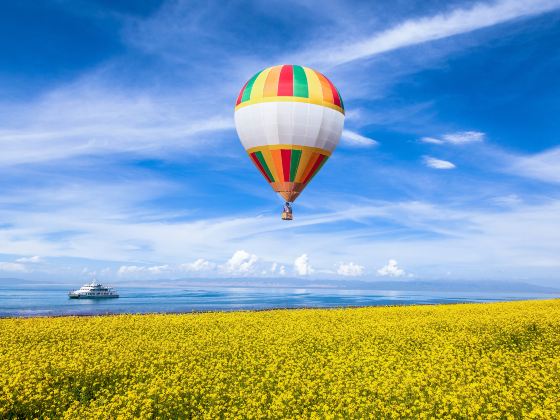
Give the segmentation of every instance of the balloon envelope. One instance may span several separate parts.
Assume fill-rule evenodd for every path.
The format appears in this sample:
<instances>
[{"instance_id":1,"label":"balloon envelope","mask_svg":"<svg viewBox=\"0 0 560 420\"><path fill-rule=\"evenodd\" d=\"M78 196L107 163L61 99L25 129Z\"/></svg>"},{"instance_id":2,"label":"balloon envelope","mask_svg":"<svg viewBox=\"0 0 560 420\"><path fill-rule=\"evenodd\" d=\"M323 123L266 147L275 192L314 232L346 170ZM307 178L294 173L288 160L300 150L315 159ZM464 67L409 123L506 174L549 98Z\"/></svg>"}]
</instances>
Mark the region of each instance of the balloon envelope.
<instances>
[{"instance_id":1,"label":"balloon envelope","mask_svg":"<svg viewBox=\"0 0 560 420\"><path fill-rule=\"evenodd\" d=\"M343 128L344 118L344 106L339 93L332 83L321 73L306 67L294 65L282 65L267 68L256 74L245 84L238 97L235 109L235 125L241 142L254 164L276 192L280 194L286 201L294 201L329 158L337 145Z\"/></svg>"}]
</instances>

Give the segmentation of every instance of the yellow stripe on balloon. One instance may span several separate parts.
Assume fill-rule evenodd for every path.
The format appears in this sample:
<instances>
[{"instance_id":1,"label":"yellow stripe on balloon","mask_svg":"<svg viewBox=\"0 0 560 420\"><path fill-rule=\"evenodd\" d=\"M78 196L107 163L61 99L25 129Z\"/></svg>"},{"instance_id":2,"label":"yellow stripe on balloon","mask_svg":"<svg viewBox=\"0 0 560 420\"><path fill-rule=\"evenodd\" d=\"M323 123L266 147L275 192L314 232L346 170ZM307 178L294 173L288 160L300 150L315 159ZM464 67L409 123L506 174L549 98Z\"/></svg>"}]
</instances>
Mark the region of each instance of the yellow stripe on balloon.
<instances>
[{"instance_id":1,"label":"yellow stripe on balloon","mask_svg":"<svg viewBox=\"0 0 560 420\"><path fill-rule=\"evenodd\" d=\"M242 102L235 107L236 111L244 107L249 106L255 104L267 102L296 102L309 103L326 107L333 109L343 114L345 113L341 107L336 105L332 103L332 92L330 92L330 99L330 103L325 101L322 95L320 99L287 96L283 96L265 97L252 99ZM267 87L265 87L265 95L267 90ZM330 86L327 87L330 89Z\"/></svg>"},{"instance_id":2,"label":"yellow stripe on balloon","mask_svg":"<svg viewBox=\"0 0 560 420\"><path fill-rule=\"evenodd\" d=\"M262 98L266 81L269 73L270 73L271 69L272 68L267 68L261 72L253 84L251 91L250 99Z\"/></svg>"},{"instance_id":3,"label":"yellow stripe on balloon","mask_svg":"<svg viewBox=\"0 0 560 420\"><path fill-rule=\"evenodd\" d=\"M331 152L325 149L314 147L302 145L288 144L276 144L272 145L266 145L253 147L246 150L248 154L254 153L259 151L262 152L265 150L276 150L289 149L307 151L322 154L327 156L331 156Z\"/></svg>"},{"instance_id":4,"label":"yellow stripe on balloon","mask_svg":"<svg viewBox=\"0 0 560 420\"><path fill-rule=\"evenodd\" d=\"M295 182L303 182L304 176L310 160L316 154L312 151L308 150L303 150L302 153L299 164L297 173L295 177Z\"/></svg>"},{"instance_id":5,"label":"yellow stripe on balloon","mask_svg":"<svg viewBox=\"0 0 560 420\"><path fill-rule=\"evenodd\" d=\"M271 173L272 173L274 180L276 181L280 180L279 173L276 167L274 159L272 155L271 150L267 149L263 149L261 152Z\"/></svg>"},{"instance_id":6,"label":"yellow stripe on balloon","mask_svg":"<svg viewBox=\"0 0 560 420\"><path fill-rule=\"evenodd\" d=\"M305 73L307 78L308 86L308 95L310 100L322 103L323 101L323 93L321 83L318 76L316 72L306 67L303 67Z\"/></svg>"}]
</instances>

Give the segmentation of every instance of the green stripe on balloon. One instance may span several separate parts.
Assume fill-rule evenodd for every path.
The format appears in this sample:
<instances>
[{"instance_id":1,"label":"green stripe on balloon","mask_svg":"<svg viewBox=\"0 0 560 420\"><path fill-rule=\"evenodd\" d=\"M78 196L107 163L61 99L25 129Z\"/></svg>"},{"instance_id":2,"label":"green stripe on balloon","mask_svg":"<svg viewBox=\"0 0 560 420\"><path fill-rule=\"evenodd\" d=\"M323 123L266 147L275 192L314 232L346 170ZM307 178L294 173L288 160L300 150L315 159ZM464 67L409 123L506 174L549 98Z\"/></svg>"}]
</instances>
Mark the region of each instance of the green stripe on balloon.
<instances>
[{"instance_id":1,"label":"green stripe on balloon","mask_svg":"<svg viewBox=\"0 0 560 420\"><path fill-rule=\"evenodd\" d=\"M306 75L304 70L301 66L295 65L293 67L293 77L294 81L293 92L293 96L298 97L302 97L306 98L309 96L308 91L308 84Z\"/></svg>"},{"instance_id":2,"label":"green stripe on balloon","mask_svg":"<svg viewBox=\"0 0 560 420\"><path fill-rule=\"evenodd\" d=\"M297 172L302 153L302 150L298 150L294 149L293 148L291 156L290 171L290 182L294 182Z\"/></svg>"},{"instance_id":3,"label":"green stripe on balloon","mask_svg":"<svg viewBox=\"0 0 560 420\"><path fill-rule=\"evenodd\" d=\"M261 164L263 168L267 174L272 183L273 181L274 183L274 178L267 165L263 155L262 156L262 152L258 151L254 153Z\"/></svg>"},{"instance_id":4,"label":"green stripe on balloon","mask_svg":"<svg viewBox=\"0 0 560 420\"><path fill-rule=\"evenodd\" d=\"M244 102L250 99L252 87L253 87L254 83L257 78L262 72L262 71L254 75L248 82L243 94L241 102Z\"/></svg>"}]
</instances>

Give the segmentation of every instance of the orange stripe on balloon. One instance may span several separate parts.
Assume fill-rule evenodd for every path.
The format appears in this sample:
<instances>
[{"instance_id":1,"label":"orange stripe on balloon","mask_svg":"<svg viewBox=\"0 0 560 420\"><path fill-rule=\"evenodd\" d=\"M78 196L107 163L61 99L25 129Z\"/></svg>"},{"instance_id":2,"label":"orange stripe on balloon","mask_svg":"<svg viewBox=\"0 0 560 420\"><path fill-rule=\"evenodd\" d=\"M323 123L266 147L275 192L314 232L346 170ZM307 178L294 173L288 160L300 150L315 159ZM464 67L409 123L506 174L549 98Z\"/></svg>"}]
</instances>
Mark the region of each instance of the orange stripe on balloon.
<instances>
[{"instance_id":1,"label":"orange stripe on balloon","mask_svg":"<svg viewBox=\"0 0 560 420\"><path fill-rule=\"evenodd\" d=\"M281 172L277 169L275 160L270 150L266 149L262 151L263 156L269 169L270 170L275 181L280 181L281 179Z\"/></svg>"},{"instance_id":2,"label":"orange stripe on balloon","mask_svg":"<svg viewBox=\"0 0 560 420\"><path fill-rule=\"evenodd\" d=\"M253 99L262 98L265 84L269 73L271 69L272 68L267 68L261 72L255 80L252 87L251 92L250 99Z\"/></svg>"},{"instance_id":3,"label":"orange stripe on balloon","mask_svg":"<svg viewBox=\"0 0 560 420\"><path fill-rule=\"evenodd\" d=\"M305 178L303 182L305 184L310 180L317 171L321 164L325 158L325 156L319 154L310 171L306 177Z\"/></svg>"},{"instance_id":4,"label":"orange stripe on balloon","mask_svg":"<svg viewBox=\"0 0 560 420\"><path fill-rule=\"evenodd\" d=\"M271 150L270 153L271 153L276 171L277 175L278 173L277 181L284 182L290 179L288 178L284 178L284 174L282 162L282 157L281 150Z\"/></svg>"},{"instance_id":5,"label":"orange stripe on balloon","mask_svg":"<svg viewBox=\"0 0 560 420\"><path fill-rule=\"evenodd\" d=\"M334 102L333 93L329 82L325 76L318 72L316 72L320 80L322 88L324 101L328 102L329 103L334 104Z\"/></svg>"},{"instance_id":6,"label":"orange stripe on balloon","mask_svg":"<svg viewBox=\"0 0 560 420\"><path fill-rule=\"evenodd\" d=\"M270 69L270 71L267 76L264 87L263 93L263 97L272 97L277 96L278 86L279 79L282 66L275 66Z\"/></svg>"},{"instance_id":7,"label":"orange stripe on balloon","mask_svg":"<svg viewBox=\"0 0 560 420\"><path fill-rule=\"evenodd\" d=\"M303 173L302 180L305 184L305 180L308 179L310 173L311 173L314 166L316 162L319 158L320 154L316 153L312 153L312 155L309 160L307 164L304 172Z\"/></svg>"}]
</instances>

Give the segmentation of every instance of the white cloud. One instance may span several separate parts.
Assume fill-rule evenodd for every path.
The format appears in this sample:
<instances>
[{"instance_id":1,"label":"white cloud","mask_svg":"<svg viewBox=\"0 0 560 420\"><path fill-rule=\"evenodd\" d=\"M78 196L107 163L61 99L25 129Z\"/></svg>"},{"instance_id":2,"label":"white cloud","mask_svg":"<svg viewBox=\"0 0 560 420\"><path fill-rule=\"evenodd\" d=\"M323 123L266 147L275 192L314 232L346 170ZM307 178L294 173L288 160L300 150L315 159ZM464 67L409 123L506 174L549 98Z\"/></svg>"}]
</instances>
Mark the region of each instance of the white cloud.
<instances>
[{"instance_id":1,"label":"white cloud","mask_svg":"<svg viewBox=\"0 0 560 420\"><path fill-rule=\"evenodd\" d=\"M378 143L377 141L371 138L362 135L356 132L345 129L342 133L341 140L344 144L355 147L371 147L377 145Z\"/></svg>"},{"instance_id":2,"label":"white cloud","mask_svg":"<svg viewBox=\"0 0 560 420\"><path fill-rule=\"evenodd\" d=\"M128 265L130 266L121 266L118 271L118 275L137 274L135 273L145 272L145 267L138 266L132 265Z\"/></svg>"},{"instance_id":3,"label":"white cloud","mask_svg":"<svg viewBox=\"0 0 560 420\"><path fill-rule=\"evenodd\" d=\"M165 156L176 150L196 151L216 141L217 132L233 129L233 122L224 105L217 100L210 105L217 108L216 112L208 112L208 106L193 107L178 93L163 97L148 90L142 91L112 89L107 87L108 83L97 81L95 75L88 75L78 82L61 87L46 94L20 108L15 106L9 107L0 102L0 165L46 162L83 156L98 156L122 152ZM211 101L207 92L197 92L201 101Z\"/></svg>"},{"instance_id":4,"label":"white cloud","mask_svg":"<svg viewBox=\"0 0 560 420\"><path fill-rule=\"evenodd\" d=\"M423 137L419 140L424 143L437 144L443 144L444 142L443 140L432 137Z\"/></svg>"},{"instance_id":5,"label":"white cloud","mask_svg":"<svg viewBox=\"0 0 560 420\"><path fill-rule=\"evenodd\" d=\"M508 169L511 173L552 183L560 183L560 147L556 147L537 154L518 157L519 156L508 157L509 160Z\"/></svg>"},{"instance_id":6,"label":"white cloud","mask_svg":"<svg viewBox=\"0 0 560 420\"><path fill-rule=\"evenodd\" d=\"M401 277L406 275L406 273L403 269L398 267L397 261L393 259L390 259L387 264L378 270L377 271L378 275L381 276L397 277Z\"/></svg>"},{"instance_id":7,"label":"white cloud","mask_svg":"<svg viewBox=\"0 0 560 420\"><path fill-rule=\"evenodd\" d=\"M502 206L511 207L516 206L522 203L524 201L516 194L511 194L504 196L500 196L492 198L491 201L495 204Z\"/></svg>"},{"instance_id":8,"label":"white cloud","mask_svg":"<svg viewBox=\"0 0 560 420\"><path fill-rule=\"evenodd\" d=\"M350 263L342 263L338 266L337 270L337 274L344 276L360 276L362 275L364 271L364 267L360 265L358 265L352 262L348 262Z\"/></svg>"},{"instance_id":9,"label":"white cloud","mask_svg":"<svg viewBox=\"0 0 560 420\"><path fill-rule=\"evenodd\" d=\"M443 160L428 156L425 156L423 159L426 166L436 169L453 169L457 166L456 165L449 161Z\"/></svg>"},{"instance_id":10,"label":"white cloud","mask_svg":"<svg viewBox=\"0 0 560 420\"><path fill-rule=\"evenodd\" d=\"M449 133L442 136L444 141L453 144L462 144L476 142L482 142L485 138L485 133L476 131L463 131L465 132Z\"/></svg>"},{"instance_id":11,"label":"white cloud","mask_svg":"<svg viewBox=\"0 0 560 420\"><path fill-rule=\"evenodd\" d=\"M302 276L311 274L314 271L309 262L309 258L308 258L307 254L302 254L302 255L296 258L294 262L294 268L297 274Z\"/></svg>"},{"instance_id":12,"label":"white cloud","mask_svg":"<svg viewBox=\"0 0 560 420\"><path fill-rule=\"evenodd\" d=\"M197 272L210 271L216 268L216 264L206 260L202 258L200 258L195 261L191 263L180 264L181 269L186 271Z\"/></svg>"},{"instance_id":13,"label":"white cloud","mask_svg":"<svg viewBox=\"0 0 560 420\"><path fill-rule=\"evenodd\" d=\"M321 49L321 55L317 55L315 51L311 50L304 56L321 67L330 65L334 66L361 59L393 50L426 42L437 40L491 26L515 19L541 14L558 8L560 4L557 0L534 0L530 1L516 0L503 0L489 4L478 3L469 8L460 8L433 16L408 20L389 29L375 34L370 37L354 43L346 42L341 46L335 48Z\"/></svg>"},{"instance_id":14,"label":"white cloud","mask_svg":"<svg viewBox=\"0 0 560 420\"><path fill-rule=\"evenodd\" d=\"M167 272L168 272L172 269L171 268L169 265L165 264L166 265L163 265L147 267L147 271L152 274L161 274Z\"/></svg>"},{"instance_id":15,"label":"white cloud","mask_svg":"<svg viewBox=\"0 0 560 420\"><path fill-rule=\"evenodd\" d=\"M172 271L171 265L164 264L166 265L148 266L124 265L120 267L118 271L118 275L121 276L135 274L146 274L157 275L165 273L168 273Z\"/></svg>"},{"instance_id":16,"label":"white cloud","mask_svg":"<svg viewBox=\"0 0 560 420\"><path fill-rule=\"evenodd\" d=\"M419 140L424 143L435 144L439 144L439 145L447 143L457 145L484 141L485 137L485 133L477 131L464 131L462 132L450 133L444 134L441 138L429 137L423 137Z\"/></svg>"},{"instance_id":17,"label":"white cloud","mask_svg":"<svg viewBox=\"0 0 560 420\"><path fill-rule=\"evenodd\" d=\"M0 271L15 272L26 272L28 271L25 265L20 263L6 262L0 262Z\"/></svg>"},{"instance_id":18,"label":"white cloud","mask_svg":"<svg viewBox=\"0 0 560 420\"><path fill-rule=\"evenodd\" d=\"M258 258L258 257L243 250L237 250L233 255L226 263L222 268L226 273L235 275L238 274L248 274L254 271Z\"/></svg>"},{"instance_id":19,"label":"white cloud","mask_svg":"<svg viewBox=\"0 0 560 420\"><path fill-rule=\"evenodd\" d=\"M23 257L19 258L16 260L17 262L26 263L38 263L42 262L42 260L40 256L34 256L30 257Z\"/></svg>"}]
</instances>

